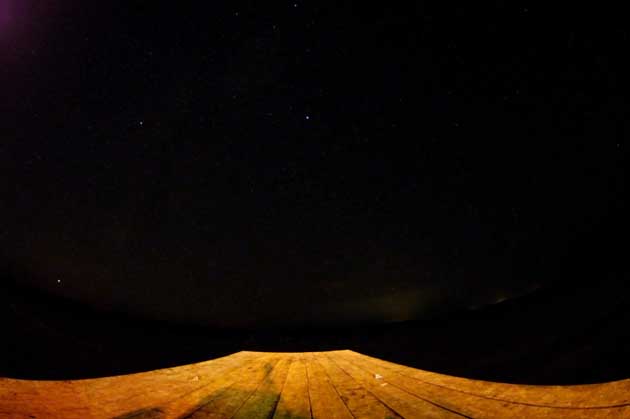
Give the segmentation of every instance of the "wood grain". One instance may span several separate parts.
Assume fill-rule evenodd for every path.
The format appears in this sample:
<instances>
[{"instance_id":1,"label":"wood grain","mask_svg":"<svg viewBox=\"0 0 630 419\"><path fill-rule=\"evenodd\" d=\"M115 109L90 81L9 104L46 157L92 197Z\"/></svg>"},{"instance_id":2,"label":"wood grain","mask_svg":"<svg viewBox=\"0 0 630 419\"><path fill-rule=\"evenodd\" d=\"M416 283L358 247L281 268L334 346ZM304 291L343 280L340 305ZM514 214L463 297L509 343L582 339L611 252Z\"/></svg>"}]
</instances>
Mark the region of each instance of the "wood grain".
<instances>
[{"instance_id":1,"label":"wood grain","mask_svg":"<svg viewBox=\"0 0 630 419\"><path fill-rule=\"evenodd\" d=\"M205 362L127 375L70 381L35 381L0 378L0 419L155 419L178 418L196 419L219 418L253 419L260 418L286 419L423 418L630 418L630 380L580 386L534 386L487 382L456 377L415 369L346 350L325 352L283 353L240 352Z\"/></svg>"}]
</instances>

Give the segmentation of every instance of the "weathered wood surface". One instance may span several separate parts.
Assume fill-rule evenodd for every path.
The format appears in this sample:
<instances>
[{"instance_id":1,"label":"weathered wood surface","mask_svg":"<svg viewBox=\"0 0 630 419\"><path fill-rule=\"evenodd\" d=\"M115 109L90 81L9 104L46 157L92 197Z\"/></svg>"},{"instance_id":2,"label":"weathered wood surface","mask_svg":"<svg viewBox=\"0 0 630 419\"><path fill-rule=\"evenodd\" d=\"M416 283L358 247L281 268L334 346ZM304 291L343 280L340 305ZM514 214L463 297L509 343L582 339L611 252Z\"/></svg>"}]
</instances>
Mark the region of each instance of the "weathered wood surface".
<instances>
[{"instance_id":1,"label":"weathered wood surface","mask_svg":"<svg viewBox=\"0 0 630 419\"><path fill-rule=\"evenodd\" d=\"M277 353L243 352L200 363L128 375L72 381L35 381L0 378L0 418L33 419L37 418L82 419L112 418L116 419L215 418L331 419L378 418L630 418L630 379L602 384L570 386L536 386L495 383L448 376L403 366L349 351L297 353Z\"/></svg>"}]
</instances>

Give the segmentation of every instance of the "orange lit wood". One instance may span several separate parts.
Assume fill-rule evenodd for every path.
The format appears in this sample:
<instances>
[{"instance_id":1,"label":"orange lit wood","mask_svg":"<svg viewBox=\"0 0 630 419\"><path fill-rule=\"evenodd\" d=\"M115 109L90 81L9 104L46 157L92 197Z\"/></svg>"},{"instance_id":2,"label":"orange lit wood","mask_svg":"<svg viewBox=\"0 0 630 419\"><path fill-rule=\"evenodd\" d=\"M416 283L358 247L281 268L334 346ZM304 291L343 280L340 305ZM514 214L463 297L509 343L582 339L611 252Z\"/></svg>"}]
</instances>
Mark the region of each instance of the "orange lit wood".
<instances>
[{"instance_id":1,"label":"orange lit wood","mask_svg":"<svg viewBox=\"0 0 630 419\"><path fill-rule=\"evenodd\" d=\"M600 384L572 386L534 386L494 383L447 376L403 366L349 351L305 353L272 353L242 352L201 363L129 375L72 381L34 381L0 378L0 418L32 419L37 418L83 419L114 418L118 419L209 418L320 418L324 419L379 418L630 418L630 380Z\"/></svg>"}]
</instances>

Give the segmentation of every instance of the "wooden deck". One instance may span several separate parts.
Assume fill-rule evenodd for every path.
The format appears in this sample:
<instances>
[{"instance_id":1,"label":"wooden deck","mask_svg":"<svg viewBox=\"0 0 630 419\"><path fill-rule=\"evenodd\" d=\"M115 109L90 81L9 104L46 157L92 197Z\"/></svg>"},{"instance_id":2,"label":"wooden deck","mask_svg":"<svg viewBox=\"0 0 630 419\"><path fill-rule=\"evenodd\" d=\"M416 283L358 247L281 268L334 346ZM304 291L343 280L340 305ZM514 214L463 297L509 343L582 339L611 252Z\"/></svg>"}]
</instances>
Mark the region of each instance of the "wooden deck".
<instances>
[{"instance_id":1,"label":"wooden deck","mask_svg":"<svg viewBox=\"0 0 630 419\"><path fill-rule=\"evenodd\" d=\"M123 419L204 418L300 418L343 419L364 418L630 418L630 379L602 384L572 386L529 386L486 382L448 376L402 366L346 350L326 352L288 353L242 352L205 362L143 373L103 378L66 381L34 381L0 378L0 418L32 419L37 418L83 419L112 418Z\"/></svg>"}]
</instances>

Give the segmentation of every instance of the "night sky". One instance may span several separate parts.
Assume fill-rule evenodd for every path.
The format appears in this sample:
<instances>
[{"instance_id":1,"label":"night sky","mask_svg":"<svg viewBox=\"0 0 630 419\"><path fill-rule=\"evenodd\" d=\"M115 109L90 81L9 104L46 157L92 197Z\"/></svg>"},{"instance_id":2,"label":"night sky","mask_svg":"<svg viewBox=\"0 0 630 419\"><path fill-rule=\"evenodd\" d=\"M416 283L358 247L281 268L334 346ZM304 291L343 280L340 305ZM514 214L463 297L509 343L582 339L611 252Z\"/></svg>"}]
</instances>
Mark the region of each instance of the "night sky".
<instances>
[{"instance_id":1,"label":"night sky","mask_svg":"<svg viewBox=\"0 0 630 419\"><path fill-rule=\"evenodd\" d=\"M69 1L0 0L0 266L12 281L97 307L163 319L218 326L384 322L417 319L431 313L488 305L563 281L567 286L619 273L622 267L626 139L629 133L626 53L630 45L625 16L614 9L571 9L558 12L521 2L471 2L457 7L440 2L263 2Z\"/></svg>"}]
</instances>

